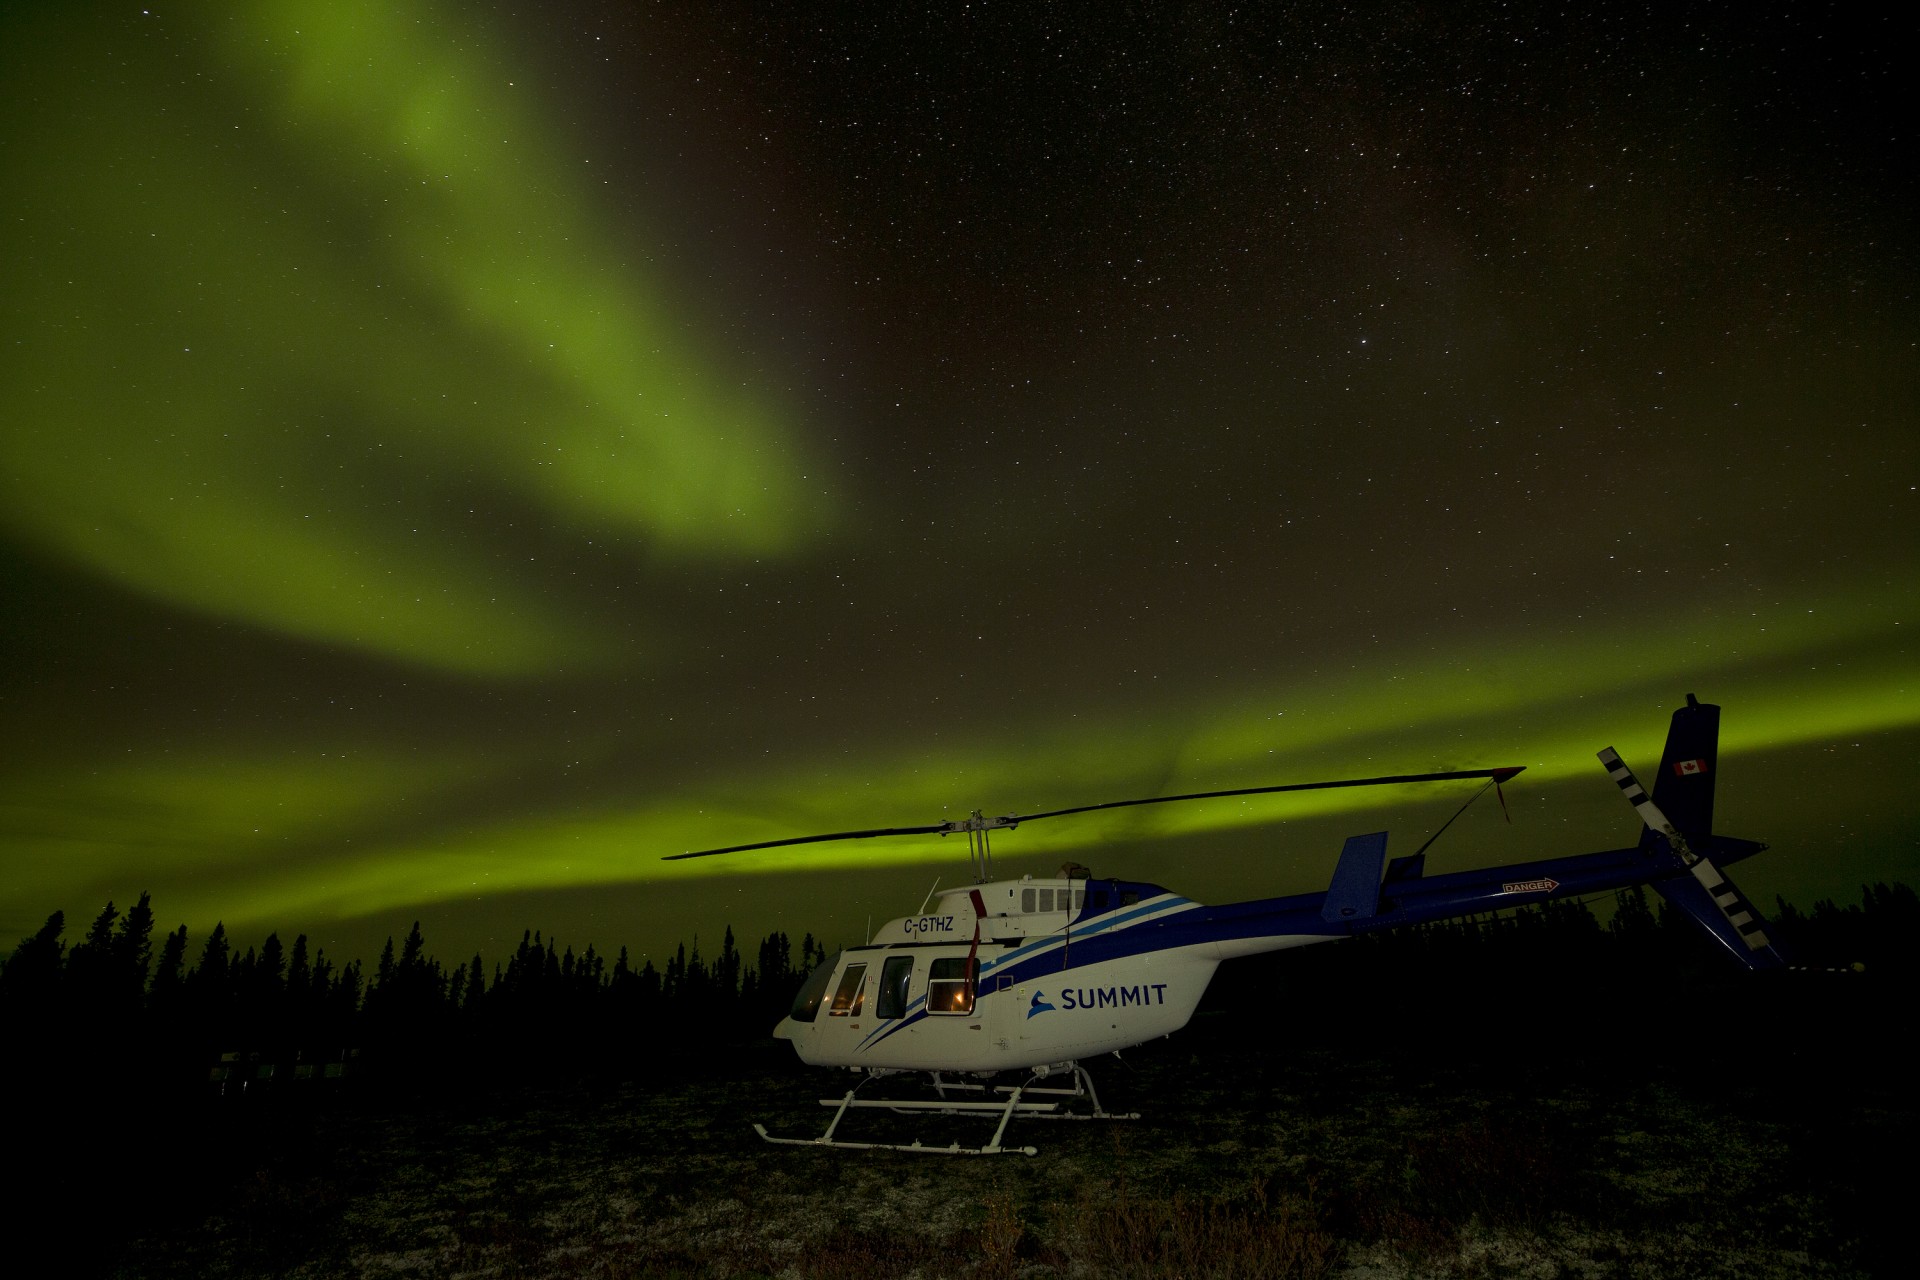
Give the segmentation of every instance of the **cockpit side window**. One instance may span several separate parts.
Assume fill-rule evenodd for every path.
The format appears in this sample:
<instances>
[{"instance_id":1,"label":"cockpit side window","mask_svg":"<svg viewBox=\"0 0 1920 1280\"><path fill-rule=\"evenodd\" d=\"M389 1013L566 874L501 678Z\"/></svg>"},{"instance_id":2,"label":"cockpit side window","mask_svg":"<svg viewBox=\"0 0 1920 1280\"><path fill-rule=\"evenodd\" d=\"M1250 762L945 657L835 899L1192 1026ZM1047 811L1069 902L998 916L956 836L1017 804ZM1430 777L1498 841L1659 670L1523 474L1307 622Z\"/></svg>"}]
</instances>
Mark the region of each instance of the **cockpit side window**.
<instances>
[{"instance_id":1,"label":"cockpit side window","mask_svg":"<svg viewBox=\"0 0 1920 1280\"><path fill-rule=\"evenodd\" d=\"M968 957L947 957L932 960L928 980L927 1007L929 1014L970 1014L974 1008L978 963L977 959L970 961Z\"/></svg>"},{"instance_id":2,"label":"cockpit side window","mask_svg":"<svg viewBox=\"0 0 1920 1280\"><path fill-rule=\"evenodd\" d=\"M905 1015L914 960L913 956L896 956L885 960L876 1001L876 1016L882 1019L896 1019Z\"/></svg>"},{"instance_id":3,"label":"cockpit side window","mask_svg":"<svg viewBox=\"0 0 1920 1280\"><path fill-rule=\"evenodd\" d=\"M836 990L829 1008L829 1016L859 1016L864 1002L864 977L867 966L863 963L848 965Z\"/></svg>"}]
</instances>

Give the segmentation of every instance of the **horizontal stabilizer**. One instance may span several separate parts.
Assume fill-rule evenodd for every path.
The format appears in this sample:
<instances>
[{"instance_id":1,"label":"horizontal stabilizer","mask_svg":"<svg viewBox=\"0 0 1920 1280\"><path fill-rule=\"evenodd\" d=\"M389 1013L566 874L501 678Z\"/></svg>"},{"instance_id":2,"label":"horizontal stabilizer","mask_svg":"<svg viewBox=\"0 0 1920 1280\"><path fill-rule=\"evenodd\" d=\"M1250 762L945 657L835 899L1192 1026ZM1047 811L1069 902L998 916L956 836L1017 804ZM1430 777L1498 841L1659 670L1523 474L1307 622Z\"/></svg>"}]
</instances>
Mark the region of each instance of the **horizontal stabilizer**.
<instances>
[{"instance_id":1,"label":"horizontal stabilizer","mask_svg":"<svg viewBox=\"0 0 1920 1280\"><path fill-rule=\"evenodd\" d=\"M1321 917L1329 923L1356 921L1372 917L1377 913L1380 895L1381 875L1388 833L1382 832L1349 837L1346 841L1322 908Z\"/></svg>"}]
</instances>

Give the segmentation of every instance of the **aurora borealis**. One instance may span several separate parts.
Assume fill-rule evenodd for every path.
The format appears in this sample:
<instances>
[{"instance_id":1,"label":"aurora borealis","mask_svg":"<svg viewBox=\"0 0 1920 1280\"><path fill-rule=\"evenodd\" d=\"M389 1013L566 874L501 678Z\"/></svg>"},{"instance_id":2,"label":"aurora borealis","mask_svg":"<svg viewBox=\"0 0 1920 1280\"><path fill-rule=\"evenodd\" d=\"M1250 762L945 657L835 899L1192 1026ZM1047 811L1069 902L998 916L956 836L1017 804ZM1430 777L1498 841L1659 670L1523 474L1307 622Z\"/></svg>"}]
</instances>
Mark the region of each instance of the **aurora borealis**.
<instances>
[{"instance_id":1,"label":"aurora borealis","mask_svg":"<svg viewBox=\"0 0 1920 1280\"><path fill-rule=\"evenodd\" d=\"M964 851L933 839L662 865L660 854L793 834L1334 776L1523 763L1508 826L1481 804L1434 853L1456 867L1626 844L1634 826L1592 755L1609 742L1650 771L1669 710L1689 691L1725 706L1720 825L1775 847L1738 871L1751 898L1849 896L1860 881L1920 876L1916 347L1913 173L1900 93L1911 23L1786 6L1277 10L978 4L905 14L848 6L334 4L10 5L0 17L0 562L5 574L0 942L151 889L161 922L310 936L344 959L419 920L439 954L499 956L527 928L642 954L700 932L859 931L964 873ZM1061 819L998 840L1003 868L1040 873L1064 856L1217 900L1319 888L1344 833L1385 827L1414 844L1464 796L1341 792Z\"/></svg>"}]
</instances>

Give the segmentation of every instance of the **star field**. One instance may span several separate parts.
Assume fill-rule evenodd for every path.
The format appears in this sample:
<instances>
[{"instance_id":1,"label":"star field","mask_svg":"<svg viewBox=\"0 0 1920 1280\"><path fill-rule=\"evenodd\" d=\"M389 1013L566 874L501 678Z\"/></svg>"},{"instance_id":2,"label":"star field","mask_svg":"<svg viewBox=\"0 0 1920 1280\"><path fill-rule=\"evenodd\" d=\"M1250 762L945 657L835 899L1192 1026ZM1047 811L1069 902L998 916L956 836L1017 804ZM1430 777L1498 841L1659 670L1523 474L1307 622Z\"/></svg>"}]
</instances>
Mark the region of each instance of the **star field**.
<instances>
[{"instance_id":1,"label":"star field","mask_svg":"<svg viewBox=\"0 0 1920 1280\"><path fill-rule=\"evenodd\" d=\"M1916 529L1914 191L1900 86L1912 25L1832 7L1399 5L1377 11L968 4L913 11L844 6L254 3L12 7L0 21L0 562L8 603L1 626L0 933L151 890L162 919L314 935L338 954L368 954L415 918L451 952L499 953L527 926L642 953L724 927L858 934L963 865L938 839L663 866L659 854L803 833L1333 776L1524 763L1510 826L1476 810L1436 853L1464 866L1623 844L1634 829L1591 757L1608 742L1647 764L1684 693L1725 706L1721 825L1775 847L1742 869L1750 897L1811 899L1917 873ZM1047 870L1063 856L1216 899L1320 888L1343 834L1385 826L1415 845L1459 798L1423 792L1204 805L1036 825L995 846L1014 872Z\"/></svg>"}]
</instances>

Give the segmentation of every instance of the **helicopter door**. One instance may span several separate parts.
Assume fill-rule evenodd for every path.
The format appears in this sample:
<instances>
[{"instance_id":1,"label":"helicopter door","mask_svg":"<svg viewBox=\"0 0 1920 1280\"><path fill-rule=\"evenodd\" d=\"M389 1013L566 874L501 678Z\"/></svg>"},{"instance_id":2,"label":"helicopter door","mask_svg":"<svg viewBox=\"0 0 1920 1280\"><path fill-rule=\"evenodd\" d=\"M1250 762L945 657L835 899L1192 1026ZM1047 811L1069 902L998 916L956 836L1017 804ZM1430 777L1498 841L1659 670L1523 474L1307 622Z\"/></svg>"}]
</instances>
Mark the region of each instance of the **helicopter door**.
<instances>
[{"instance_id":1,"label":"helicopter door","mask_svg":"<svg viewBox=\"0 0 1920 1280\"><path fill-rule=\"evenodd\" d=\"M906 1013L914 960L911 955L888 958L884 963L876 1003L875 1015L882 1020L902 1018Z\"/></svg>"},{"instance_id":2,"label":"helicopter door","mask_svg":"<svg viewBox=\"0 0 1920 1280\"><path fill-rule=\"evenodd\" d=\"M836 989L829 1008L829 1017L858 1017L862 1011L865 998L864 979L867 966L863 963L855 963L847 966Z\"/></svg>"}]
</instances>

